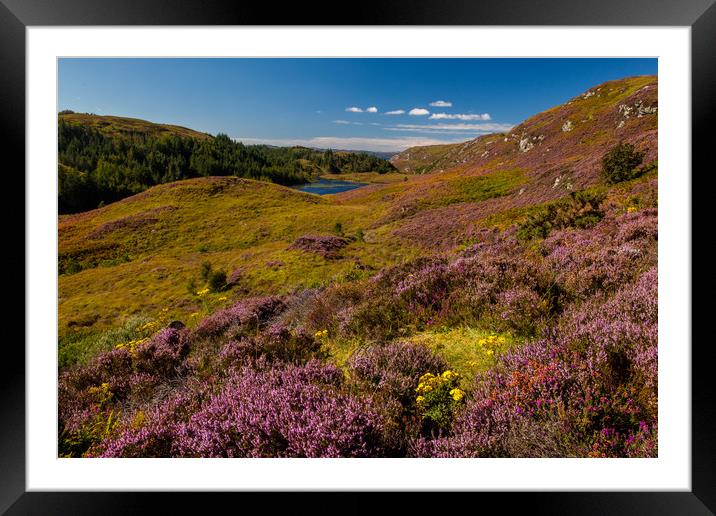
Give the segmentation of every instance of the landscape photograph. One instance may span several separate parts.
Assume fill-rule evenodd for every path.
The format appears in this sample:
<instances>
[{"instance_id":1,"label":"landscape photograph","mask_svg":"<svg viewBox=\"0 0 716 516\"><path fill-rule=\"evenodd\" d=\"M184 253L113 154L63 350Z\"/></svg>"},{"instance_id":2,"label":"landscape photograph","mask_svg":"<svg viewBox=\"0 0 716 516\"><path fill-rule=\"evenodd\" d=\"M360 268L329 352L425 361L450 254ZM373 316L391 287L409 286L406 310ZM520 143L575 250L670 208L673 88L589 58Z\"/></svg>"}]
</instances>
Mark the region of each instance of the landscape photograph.
<instances>
[{"instance_id":1,"label":"landscape photograph","mask_svg":"<svg viewBox=\"0 0 716 516\"><path fill-rule=\"evenodd\" d=\"M59 58L57 100L57 457L69 458L658 458L658 59L625 58Z\"/></svg>"}]
</instances>

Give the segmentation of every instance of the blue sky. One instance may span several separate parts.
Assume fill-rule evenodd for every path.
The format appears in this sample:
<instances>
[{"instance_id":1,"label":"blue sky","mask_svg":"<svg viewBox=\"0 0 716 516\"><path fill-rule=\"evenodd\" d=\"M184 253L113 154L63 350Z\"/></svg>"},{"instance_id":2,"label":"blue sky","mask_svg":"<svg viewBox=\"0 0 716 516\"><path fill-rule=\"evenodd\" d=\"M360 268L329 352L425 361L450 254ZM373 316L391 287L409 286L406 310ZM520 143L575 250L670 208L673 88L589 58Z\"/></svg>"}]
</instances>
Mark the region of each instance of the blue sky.
<instances>
[{"instance_id":1,"label":"blue sky","mask_svg":"<svg viewBox=\"0 0 716 516\"><path fill-rule=\"evenodd\" d=\"M59 109L141 118L155 122L176 124L212 134L223 133L245 142L398 152L410 146L469 140L481 134L504 131L535 114L563 102L604 81L630 76L657 73L657 59L422 59L122 59L64 58L59 60Z\"/></svg>"}]
</instances>

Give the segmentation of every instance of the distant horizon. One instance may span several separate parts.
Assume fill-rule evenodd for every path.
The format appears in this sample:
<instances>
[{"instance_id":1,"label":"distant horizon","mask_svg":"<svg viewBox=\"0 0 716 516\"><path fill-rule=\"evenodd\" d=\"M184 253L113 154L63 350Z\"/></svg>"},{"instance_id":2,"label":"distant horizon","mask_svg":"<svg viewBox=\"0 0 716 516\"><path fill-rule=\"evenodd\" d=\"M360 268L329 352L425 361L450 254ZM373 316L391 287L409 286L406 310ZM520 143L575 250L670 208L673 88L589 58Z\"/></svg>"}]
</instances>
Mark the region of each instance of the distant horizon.
<instances>
[{"instance_id":1,"label":"distant horizon","mask_svg":"<svg viewBox=\"0 0 716 516\"><path fill-rule=\"evenodd\" d=\"M527 118L565 101L602 82L631 76L657 75L657 59L608 58L567 59L563 58L467 58L295 59L261 58L202 59L66 58L59 59L58 111L65 110L140 119L163 124L176 125L215 135L222 133L241 143L371 152L398 153L412 146L461 143L486 134L507 132Z\"/></svg>"}]
</instances>

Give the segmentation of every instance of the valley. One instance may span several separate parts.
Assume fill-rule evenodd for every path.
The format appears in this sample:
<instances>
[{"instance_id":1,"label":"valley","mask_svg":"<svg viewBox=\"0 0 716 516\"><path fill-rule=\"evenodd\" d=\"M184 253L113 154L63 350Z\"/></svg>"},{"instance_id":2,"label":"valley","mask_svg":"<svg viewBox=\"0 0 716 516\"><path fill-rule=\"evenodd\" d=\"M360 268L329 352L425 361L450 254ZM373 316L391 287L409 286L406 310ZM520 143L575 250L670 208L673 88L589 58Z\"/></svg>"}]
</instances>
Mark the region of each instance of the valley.
<instances>
[{"instance_id":1,"label":"valley","mask_svg":"<svg viewBox=\"0 0 716 516\"><path fill-rule=\"evenodd\" d=\"M397 457L654 456L657 452L656 317L658 181L658 84L656 76L635 76L596 85L566 102L531 117L506 132L484 135L465 142L409 148L385 160L375 156L299 148L279 150L243 146L182 127L111 117L61 113L60 121L106 145L138 152L175 142L191 154L169 153L179 172L135 182L152 160L126 160L124 189L98 208L58 215L60 409L62 453L71 456L385 456ZM262 162L260 175L250 166L235 175L218 165L184 173L210 145L225 149L228 163ZM66 177L96 177L101 152ZM79 167L88 153L66 151L68 167ZM301 412L290 408L297 397L308 402ZM274 403L253 402L269 392ZM296 427L314 429L306 435L293 432ZM258 430L248 422L269 421Z\"/></svg>"}]
</instances>

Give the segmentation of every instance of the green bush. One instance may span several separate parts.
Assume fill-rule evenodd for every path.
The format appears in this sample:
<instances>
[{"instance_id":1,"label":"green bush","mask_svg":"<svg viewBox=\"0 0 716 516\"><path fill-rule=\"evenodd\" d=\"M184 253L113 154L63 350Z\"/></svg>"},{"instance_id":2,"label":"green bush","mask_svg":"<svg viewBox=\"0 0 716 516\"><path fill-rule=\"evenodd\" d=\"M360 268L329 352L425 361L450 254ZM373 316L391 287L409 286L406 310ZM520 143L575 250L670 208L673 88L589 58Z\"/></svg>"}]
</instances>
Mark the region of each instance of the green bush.
<instances>
[{"instance_id":1,"label":"green bush","mask_svg":"<svg viewBox=\"0 0 716 516\"><path fill-rule=\"evenodd\" d=\"M567 198L554 202L542 207L534 213L529 215L527 220L518 227L517 238L522 241L527 241L546 238L552 230L572 227L581 229L591 227L602 219L604 214L600 206L606 195L602 190L587 190L571 193Z\"/></svg>"},{"instance_id":2,"label":"green bush","mask_svg":"<svg viewBox=\"0 0 716 516\"><path fill-rule=\"evenodd\" d=\"M213 270L208 273L207 281L207 285L211 292L219 292L225 289L227 285L227 275L226 271L222 270Z\"/></svg>"},{"instance_id":3,"label":"green bush","mask_svg":"<svg viewBox=\"0 0 716 516\"><path fill-rule=\"evenodd\" d=\"M604 178L608 184L614 184L636 178L644 172L638 168L641 164L643 160L644 154L635 150L633 145L626 143L620 143L613 148L603 157L602 162L603 167L602 172Z\"/></svg>"}]
</instances>

